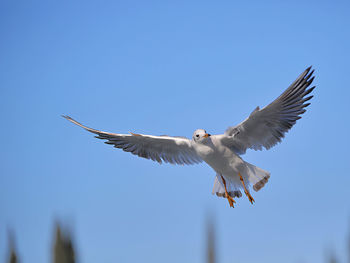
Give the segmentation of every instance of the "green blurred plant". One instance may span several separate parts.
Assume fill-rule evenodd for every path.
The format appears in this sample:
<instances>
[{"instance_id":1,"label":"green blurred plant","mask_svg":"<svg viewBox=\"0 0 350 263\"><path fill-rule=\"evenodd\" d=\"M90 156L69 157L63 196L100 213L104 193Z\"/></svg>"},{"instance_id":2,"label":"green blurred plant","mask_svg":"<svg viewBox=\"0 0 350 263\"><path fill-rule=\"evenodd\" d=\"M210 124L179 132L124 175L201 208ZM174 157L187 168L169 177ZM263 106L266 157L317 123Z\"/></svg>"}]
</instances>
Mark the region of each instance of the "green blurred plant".
<instances>
[{"instance_id":1,"label":"green blurred plant","mask_svg":"<svg viewBox=\"0 0 350 263\"><path fill-rule=\"evenodd\" d=\"M53 263L76 263L76 255L71 236L70 231L62 231L61 226L57 223L55 227L55 233L53 243L53 251L52 259ZM206 255L206 259L207 263L216 263L215 226L212 216L207 219L206 229L207 239ZM14 234L9 230L8 239L8 245L9 251L6 262L9 263L17 263L19 262L14 240ZM329 263L338 263L337 257L333 251L329 252L326 261ZM347 243L348 257L348 263L350 263L350 228L349 230Z\"/></svg>"},{"instance_id":2,"label":"green blurred plant","mask_svg":"<svg viewBox=\"0 0 350 263\"><path fill-rule=\"evenodd\" d=\"M64 232L63 233L59 224L56 224L56 231L54 243L53 254L53 263L75 263L75 253L70 233L68 231Z\"/></svg>"},{"instance_id":3,"label":"green blurred plant","mask_svg":"<svg viewBox=\"0 0 350 263\"><path fill-rule=\"evenodd\" d=\"M6 262L11 263L16 263L20 262L18 260L17 252L16 251L15 240L13 232L9 230L8 233L8 245L9 249L8 258Z\"/></svg>"},{"instance_id":4,"label":"green blurred plant","mask_svg":"<svg viewBox=\"0 0 350 263\"><path fill-rule=\"evenodd\" d=\"M10 263L18 263L16 251L13 249L11 249L10 255L8 261Z\"/></svg>"},{"instance_id":5,"label":"green blurred plant","mask_svg":"<svg viewBox=\"0 0 350 263\"><path fill-rule=\"evenodd\" d=\"M207 221L207 230L206 228L207 235L207 263L214 263L216 262L215 243L215 227L212 216Z\"/></svg>"},{"instance_id":6,"label":"green blurred plant","mask_svg":"<svg viewBox=\"0 0 350 263\"><path fill-rule=\"evenodd\" d=\"M328 261L330 263L337 263L338 261L334 253L330 253Z\"/></svg>"}]
</instances>

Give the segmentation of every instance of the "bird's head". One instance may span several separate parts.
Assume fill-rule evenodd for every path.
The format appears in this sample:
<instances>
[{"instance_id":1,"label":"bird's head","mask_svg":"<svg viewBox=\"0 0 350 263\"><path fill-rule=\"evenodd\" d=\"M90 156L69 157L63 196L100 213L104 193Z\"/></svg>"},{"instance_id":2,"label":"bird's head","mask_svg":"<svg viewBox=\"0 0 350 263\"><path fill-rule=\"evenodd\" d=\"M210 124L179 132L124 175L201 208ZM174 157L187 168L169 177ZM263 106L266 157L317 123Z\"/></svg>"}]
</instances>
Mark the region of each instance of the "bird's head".
<instances>
[{"instance_id":1,"label":"bird's head","mask_svg":"<svg viewBox=\"0 0 350 263\"><path fill-rule=\"evenodd\" d=\"M195 142L202 143L206 142L211 135L207 133L204 129L197 129L193 134L193 139Z\"/></svg>"}]
</instances>

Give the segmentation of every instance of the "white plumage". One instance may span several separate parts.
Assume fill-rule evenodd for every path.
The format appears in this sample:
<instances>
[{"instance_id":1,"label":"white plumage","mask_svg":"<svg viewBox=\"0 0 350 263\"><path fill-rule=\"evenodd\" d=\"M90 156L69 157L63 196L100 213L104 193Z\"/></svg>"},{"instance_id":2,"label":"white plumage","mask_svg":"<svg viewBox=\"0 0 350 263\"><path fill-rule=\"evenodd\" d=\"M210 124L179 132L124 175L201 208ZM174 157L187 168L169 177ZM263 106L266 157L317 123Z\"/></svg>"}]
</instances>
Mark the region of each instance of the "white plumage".
<instances>
[{"instance_id":1,"label":"white plumage","mask_svg":"<svg viewBox=\"0 0 350 263\"><path fill-rule=\"evenodd\" d=\"M108 140L104 143L110 144L125 151L160 163L164 162L174 164L194 164L204 161L214 169L216 174L213 190L213 194L227 198L233 208L233 197L242 197L241 189L245 192L252 204L254 200L249 193L250 186L257 192L265 185L270 177L270 173L244 161L240 156L245 153L248 148L256 150L268 149L280 142L284 135L296 122L305 111L305 107L311 103L305 103L314 96L308 96L315 87L308 88L314 79L310 66L275 100L267 106L261 109L257 107L246 120L236 126L228 128L224 134L216 135L211 135L201 128L195 131L191 140L184 137L158 136L139 134L120 134L104 132L86 127L68 116L63 116L68 120L97 135L96 138Z\"/></svg>"}]
</instances>

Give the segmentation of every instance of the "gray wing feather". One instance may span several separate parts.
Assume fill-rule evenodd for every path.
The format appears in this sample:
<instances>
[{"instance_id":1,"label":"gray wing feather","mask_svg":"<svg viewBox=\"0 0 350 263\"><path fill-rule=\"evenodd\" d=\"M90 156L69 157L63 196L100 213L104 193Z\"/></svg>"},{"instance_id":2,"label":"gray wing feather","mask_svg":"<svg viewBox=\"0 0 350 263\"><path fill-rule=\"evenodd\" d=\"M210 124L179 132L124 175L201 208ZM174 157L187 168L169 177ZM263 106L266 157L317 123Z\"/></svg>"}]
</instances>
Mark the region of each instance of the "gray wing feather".
<instances>
[{"instance_id":1,"label":"gray wing feather","mask_svg":"<svg viewBox=\"0 0 350 263\"><path fill-rule=\"evenodd\" d=\"M315 86L308 88L314 80L313 69L310 73L311 67L309 67L275 100L265 107L261 109L258 107L252 112L248 118L238 125L227 129L223 138L223 143L231 148L238 154L244 154L248 148L256 150L262 150L263 147L269 149L281 141L285 134L296 122L306 110L305 108L311 104L307 102L314 96L308 96L313 90Z\"/></svg>"},{"instance_id":2,"label":"gray wing feather","mask_svg":"<svg viewBox=\"0 0 350 263\"><path fill-rule=\"evenodd\" d=\"M93 129L85 126L68 116L62 116L66 119L92 133L96 134L95 138L106 140L105 144L110 144L125 151L146 159L150 159L159 163L166 162L164 163L178 164L182 165L187 163L188 165L202 162L202 159L197 154L191 145L191 141L189 139L182 137L160 136L155 136L139 134L118 134L105 132Z\"/></svg>"}]
</instances>

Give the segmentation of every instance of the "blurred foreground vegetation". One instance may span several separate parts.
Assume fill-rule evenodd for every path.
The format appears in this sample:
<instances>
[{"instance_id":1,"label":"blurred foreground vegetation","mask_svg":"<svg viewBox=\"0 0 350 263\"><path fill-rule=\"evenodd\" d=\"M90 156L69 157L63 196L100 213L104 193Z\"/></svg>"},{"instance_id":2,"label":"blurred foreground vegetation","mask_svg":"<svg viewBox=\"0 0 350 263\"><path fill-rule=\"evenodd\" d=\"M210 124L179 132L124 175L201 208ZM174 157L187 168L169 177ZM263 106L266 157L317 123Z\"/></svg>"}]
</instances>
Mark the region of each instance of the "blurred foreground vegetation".
<instances>
[{"instance_id":1,"label":"blurred foreground vegetation","mask_svg":"<svg viewBox=\"0 0 350 263\"><path fill-rule=\"evenodd\" d=\"M57 223L55 227L52 250L52 263L73 263L77 262L76 259L76 254L73 243L72 238L71 232L67 230L63 230L60 224ZM9 240L8 249L9 249L7 258L5 262L8 263L21 263L20 257L17 254L15 245L13 233L9 233Z\"/></svg>"},{"instance_id":2,"label":"blurred foreground vegetation","mask_svg":"<svg viewBox=\"0 0 350 263\"><path fill-rule=\"evenodd\" d=\"M56 223L55 228L53 240L52 253L52 263L76 263L76 253L72 239L72 235L70 231L62 228L60 224ZM207 221L206 228L207 240L207 244L205 253L206 261L208 263L217 263L216 257L215 226L214 222L211 218ZM5 258L5 263L22 263L19 256L18 257L14 239L14 234L11 232L9 232L8 237L8 252L6 260ZM327 263L341 263L333 251L328 251L325 261ZM348 263L350 263L350 231L349 233L347 243L347 249L348 253L347 258Z\"/></svg>"}]
</instances>

